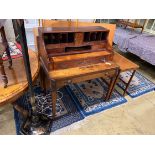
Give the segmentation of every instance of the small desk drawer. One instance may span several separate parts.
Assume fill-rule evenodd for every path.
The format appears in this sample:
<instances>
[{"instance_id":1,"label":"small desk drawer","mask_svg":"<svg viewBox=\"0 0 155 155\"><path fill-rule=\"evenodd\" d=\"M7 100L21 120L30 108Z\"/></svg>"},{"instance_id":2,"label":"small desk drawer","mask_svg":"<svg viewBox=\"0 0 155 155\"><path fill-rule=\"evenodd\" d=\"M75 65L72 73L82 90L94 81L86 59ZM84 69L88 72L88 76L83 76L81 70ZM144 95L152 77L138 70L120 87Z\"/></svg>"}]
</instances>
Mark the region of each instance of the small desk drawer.
<instances>
[{"instance_id":1,"label":"small desk drawer","mask_svg":"<svg viewBox=\"0 0 155 155\"><path fill-rule=\"evenodd\" d=\"M56 84L58 88L60 88L66 85L72 84L73 83L77 83L85 81L90 80L97 78L102 78L100 77L105 78L110 78L114 76L116 76L116 69L112 69L112 70L101 72L103 73L94 73L87 75L81 75L78 77L74 77L67 79L57 81L57 84Z\"/></svg>"}]
</instances>

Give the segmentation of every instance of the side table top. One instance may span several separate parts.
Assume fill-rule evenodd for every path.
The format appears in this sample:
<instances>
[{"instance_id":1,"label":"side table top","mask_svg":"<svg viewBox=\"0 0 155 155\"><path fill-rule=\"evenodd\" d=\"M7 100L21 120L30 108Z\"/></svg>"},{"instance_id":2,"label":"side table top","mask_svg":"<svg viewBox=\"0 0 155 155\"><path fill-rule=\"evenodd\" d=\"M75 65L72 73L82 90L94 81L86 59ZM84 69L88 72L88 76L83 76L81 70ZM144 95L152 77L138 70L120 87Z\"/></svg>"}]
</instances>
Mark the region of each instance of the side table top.
<instances>
[{"instance_id":1,"label":"side table top","mask_svg":"<svg viewBox=\"0 0 155 155\"><path fill-rule=\"evenodd\" d=\"M8 62L6 61L4 61L4 65L6 74L8 78L8 87L6 88L3 87L3 83L1 77L0 78L0 106L5 104L13 102L17 99L26 91L28 87L28 83L27 81L25 69L23 59L23 57L19 57L21 58L13 59L13 64L12 69L9 69L8 66ZM38 57L36 53L29 49L29 54L31 69L33 82L37 77L39 72L39 67Z\"/></svg>"}]
</instances>

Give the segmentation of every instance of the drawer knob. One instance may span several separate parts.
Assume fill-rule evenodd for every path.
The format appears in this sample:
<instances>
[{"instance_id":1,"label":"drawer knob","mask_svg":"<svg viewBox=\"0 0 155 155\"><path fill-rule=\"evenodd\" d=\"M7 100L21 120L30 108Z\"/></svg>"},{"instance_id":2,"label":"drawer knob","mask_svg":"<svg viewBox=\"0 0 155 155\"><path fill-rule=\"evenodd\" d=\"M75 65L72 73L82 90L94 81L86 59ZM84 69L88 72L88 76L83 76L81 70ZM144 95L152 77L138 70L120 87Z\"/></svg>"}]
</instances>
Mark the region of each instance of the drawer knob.
<instances>
[{"instance_id":1,"label":"drawer knob","mask_svg":"<svg viewBox=\"0 0 155 155\"><path fill-rule=\"evenodd\" d=\"M73 82L70 80L67 81L68 85L69 84Z\"/></svg>"},{"instance_id":2,"label":"drawer knob","mask_svg":"<svg viewBox=\"0 0 155 155\"><path fill-rule=\"evenodd\" d=\"M71 84L72 82L72 80L69 80L65 82L65 85Z\"/></svg>"}]
</instances>

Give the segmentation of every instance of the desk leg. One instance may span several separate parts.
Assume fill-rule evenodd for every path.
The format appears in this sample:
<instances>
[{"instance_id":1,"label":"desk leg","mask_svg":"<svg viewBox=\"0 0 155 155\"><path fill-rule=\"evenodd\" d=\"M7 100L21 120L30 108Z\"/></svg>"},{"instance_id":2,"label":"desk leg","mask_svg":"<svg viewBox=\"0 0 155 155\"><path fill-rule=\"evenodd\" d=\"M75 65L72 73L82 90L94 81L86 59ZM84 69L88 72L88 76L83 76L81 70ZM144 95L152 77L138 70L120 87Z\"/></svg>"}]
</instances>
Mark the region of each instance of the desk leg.
<instances>
[{"instance_id":1,"label":"desk leg","mask_svg":"<svg viewBox=\"0 0 155 155\"><path fill-rule=\"evenodd\" d=\"M52 110L53 118L55 118L56 114L56 106L57 96L57 92L56 85L55 81L51 81L52 91L51 95L52 97Z\"/></svg>"},{"instance_id":2,"label":"desk leg","mask_svg":"<svg viewBox=\"0 0 155 155\"><path fill-rule=\"evenodd\" d=\"M121 71L119 70L118 69L116 76L116 77L112 86L110 93L108 97L109 100L111 96L117 82Z\"/></svg>"},{"instance_id":3,"label":"desk leg","mask_svg":"<svg viewBox=\"0 0 155 155\"><path fill-rule=\"evenodd\" d=\"M110 81L110 82L107 94L106 95L105 101L109 100L111 96L113 87L115 80L115 78L113 76Z\"/></svg>"},{"instance_id":4,"label":"desk leg","mask_svg":"<svg viewBox=\"0 0 155 155\"><path fill-rule=\"evenodd\" d=\"M42 67L40 67L40 72L39 77L40 75L40 81L41 87L43 90L45 95L47 90L46 85L46 76Z\"/></svg>"},{"instance_id":5,"label":"desk leg","mask_svg":"<svg viewBox=\"0 0 155 155\"><path fill-rule=\"evenodd\" d=\"M56 95L57 92L56 91L52 91L52 108L53 118L55 118L56 114L56 103L57 93Z\"/></svg>"},{"instance_id":6,"label":"desk leg","mask_svg":"<svg viewBox=\"0 0 155 155\"><path fill-rule=\"evenodd\" d=\"M127 90L134 75L136 71L137 70L134 70L128 82L124 91L123 96L125 96Z\"/></svg>"},{"instance_id":7,"label":"desk leg","mask_svg":"<svg viewBox=\"0 0 155 155\"><path fill-rule=\"evenodd\" d=\"M8 83L8 81L5 71L3 63L2 56L0 54L0 68L2 79L4 83L4 88L6 88Z\"/></svg>"}]
</instances>

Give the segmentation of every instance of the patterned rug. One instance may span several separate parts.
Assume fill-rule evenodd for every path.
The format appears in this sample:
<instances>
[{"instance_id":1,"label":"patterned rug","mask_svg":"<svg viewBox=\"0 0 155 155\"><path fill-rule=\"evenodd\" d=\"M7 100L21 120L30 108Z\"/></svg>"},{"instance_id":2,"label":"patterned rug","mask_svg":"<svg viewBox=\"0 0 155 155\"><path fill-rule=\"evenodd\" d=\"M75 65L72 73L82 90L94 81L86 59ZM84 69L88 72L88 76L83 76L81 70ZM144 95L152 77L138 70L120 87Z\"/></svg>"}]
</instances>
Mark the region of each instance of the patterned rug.
<instances>
[{"instance_id":1,"label":"patterned rug","mask_svg":"<svg viewBox=\"0 0 155 155\"><path fill-rule=\"evenodd\" d=\"M131 82L129 88L128 86L127 94L132 97L132 98L137 97L148 92L155 90L155 84L149 80L148 79L138 72L136 72ZM121 73L121 76L120 77L124 82L120 81L118 84L119 87L124 89L125 87L124 81L125 83L126 81L127 83L130 77L132 72L128 71L126 72Z\"/></svg>"},{"instance_id":2,"label":"patterned rug","mask_svg":"<svg viewBox=\"0 0 155 155\"><path fill-rule=\"evenodd\" d=\"M68 94L65 88L63 88L58 91L58 95L56 107L56 113L57 117L56 118L53 122L51 126L51 132L55 131L66 126L70 125L83 119L84 118L78 110L76 106L71 98ZM50 116L48 117L52 116L51 111L52 113L52 107L47 103L51 103L51 96L50 94L44 95L43 94L40 87L36 87L35 90L37 105L36 104L36 109L38 113L42 113L45 115ZM23 119L19 112L14 109L14 116L16 127L16 131L19 136L21 134L20 130L23 123ZM28 99L28 93L25 93L22 97L18 99L16 103L23 107L23 108L27 110L31 108L30 103ZM39 132L39 128L33 128L32 126L31 131L30 135L31 134L40 134Z\"/></svg>"},{"instance_id":3,"label":"patterned rug","mask_svg":"<svg viewBox=\"0 0 155 155\"><path fill-rule=\"evenodd\" d=\"M50 128L51 128L51 132L53 132L64 127L72 124L81 120L86 116L108 109L126 102L126 99L120 95L117 91L114 91L110 100L111 101L105 102L102 96L105 92L106 94L107 87L106 83L105 83L100 79L95 79L77 84L73 84L59 90L58 93L57 103L56 108L57 113L56 111L57 116L55 120L53 122ZM37 103L36 105L36 109L38 113L41 113L45 115L50 117L52 116L51 97L50 93L49 93L45 96L42 91L40 87L35 87L35 94ZM20 130L23 123L23 119L19 112L14 109L14 115L16 127L16 130L17 134L21 134ZM22 97L18 99L16 103L23 107L25 109L31 109L28 98L28 93L25 93ZM29 134L40 134L40 130L32 127L31 129L31 133Z\"/></svg>"},{"instance_id":4,"label":"patterned rug","mask_svg":"<svg viewBox=\"0 0 155 155\"><path fill-rule=\"evenodd\" d=\"M20 57L22 57L21 47L18 43L8 42L11 56L12 60L13 59ZM6 52L4 52L2 58L5 62L6 59L7 61L8 59Z\"/></svg>"},{"instance_id":5,"label":"patterned rug","mask_svg":"<svg viewBox=\"0 0 155 155\"><path fill-rule=\"evenodd\" d=\"M114 91L112 95L110 100L107 102L104 101L103 94L106 94L107 90L107 84L100 79L94 79L92 80L91 80L76 84L72 84L68 86L67 85L67 89L72 98L75 102L81 113L85 116L86 116L108 109L126 102L127 100L122 96L115 90Z\"/></svg>"}]
</instances>

